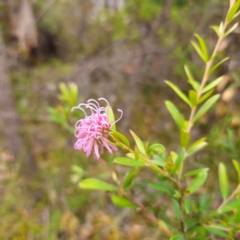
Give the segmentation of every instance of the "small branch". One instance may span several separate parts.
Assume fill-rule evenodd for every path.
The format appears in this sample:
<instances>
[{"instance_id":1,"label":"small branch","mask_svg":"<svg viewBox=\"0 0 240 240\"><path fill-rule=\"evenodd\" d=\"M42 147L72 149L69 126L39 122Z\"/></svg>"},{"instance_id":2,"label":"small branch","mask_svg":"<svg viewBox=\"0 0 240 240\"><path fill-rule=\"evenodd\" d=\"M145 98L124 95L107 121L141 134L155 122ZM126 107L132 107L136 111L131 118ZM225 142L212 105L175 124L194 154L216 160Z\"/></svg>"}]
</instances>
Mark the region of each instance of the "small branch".
<instances>
[{"instance_id":1,"label":"small branch","mask_svg":"<svg viewBox=\"0 0 240 240\"><path fill-rule=\"evenodd\" d=\"M173 235L173 233L166 227L164 223L156 217L150 212L147 209L139 200L135 199L130 199L133 203L140 207L143 211L143 212L148 219L154 224L158 225L163 233L168 237L174 236Z\"/></svg>"},{"instance_id":2,"label":"small branch","mask_svg":"<svg viewBox=\"0 0 240 240\"><path fill-rule=\"evenodd\" d=\"M217 208L217 211L221 211L219 210L223 207L230 201L234 198L236 194L238 194L239 191L240 193L240 184L239 184L232 194L226 199L225 199L221 205Z\"/></svg>"},{"instance_id":3,"label":"small branch","mask_svg":"<svg viewBox=\"0 0 240 240\"><path fill-rule=\"evenodd\" d=\"M53 0L53 1L49 3L49 4L46 8L38 17L35 22L38 23L41 19L50 9L57 1L58 0Z\"/></svg>"}]
</instances>

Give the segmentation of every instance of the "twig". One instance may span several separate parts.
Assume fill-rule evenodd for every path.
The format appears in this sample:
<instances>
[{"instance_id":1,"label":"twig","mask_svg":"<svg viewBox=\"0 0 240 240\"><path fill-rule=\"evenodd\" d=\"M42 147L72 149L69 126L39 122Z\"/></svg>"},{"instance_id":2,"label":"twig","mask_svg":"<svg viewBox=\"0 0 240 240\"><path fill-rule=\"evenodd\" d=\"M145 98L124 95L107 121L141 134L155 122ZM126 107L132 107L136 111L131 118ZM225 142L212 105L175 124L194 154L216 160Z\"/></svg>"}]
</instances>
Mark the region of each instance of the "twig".
<instances>
[{"instance_id":1,"label":"twig","mask_svg":"<svg viewBox=\"0 0 240 240\"><path fill-rule=\"evenodd\" d=\"M36 23L38 23L41 19L50 9L57 1L58 0L54 0L51 2L50 3L46 8L43 12L42 10L42 12L38 17L35 22Z\"/></svg>"},{"instance_id":2,"label":"twig","mask_svg":"<svg viewBox=\"0 0 240 240\"><path fill-rule=\"evenodd\" d=\"M225 206L228 202L232 200L235 196L237 194L240 192L240 184L239 184L232 194L226 199L225 199L221 205L217 208L217 211L220 211L221 208Z\"/></svg>"}]
</instances>

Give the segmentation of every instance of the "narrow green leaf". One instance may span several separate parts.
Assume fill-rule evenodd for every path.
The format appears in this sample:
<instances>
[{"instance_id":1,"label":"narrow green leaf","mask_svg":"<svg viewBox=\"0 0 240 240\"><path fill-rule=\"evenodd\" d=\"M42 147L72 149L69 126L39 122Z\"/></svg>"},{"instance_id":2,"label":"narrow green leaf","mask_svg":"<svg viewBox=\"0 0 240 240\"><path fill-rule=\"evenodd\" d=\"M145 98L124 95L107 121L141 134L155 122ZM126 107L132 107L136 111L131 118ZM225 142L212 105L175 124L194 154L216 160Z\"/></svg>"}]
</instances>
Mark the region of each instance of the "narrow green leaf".
<instances>
[{"instance_id":1,"label":"narrow green leaf","mask_svg":"<svg viewBox=\"0 0 240 240\"><path fill-rule=\"evenodd\" d=\"M207 141L206 143L205 140L207 138L202 138L198 140L191 145L187 150L188 154L190 155L198 151L207 145Z\"/></svg>"},{"instance_id":2,"label":"narrow green leaf","mask_svg":"<svg viewBox=\"0 0 240 240\"><path fill-rule=\"evenodd\" d=\"M185 152L186 152L185 148L181 148L181 149L178 154L177 158L175 162L175 172L179 170L184 160L185 156Z\"/></svg>"},{"instance_id":3,"label":"narrow green leaf","mask_svg":"<svg viewBox=\"0 0 240 240\"><path fill-rule=\"evenodd\" d=\"M111 195L111 201L117 206L125 208L127 207L130 208L137 209L138 207L129 200L121 196L117 195Z\"/></svg>"},{"instance_id":4,"label":"narrow green leaf","mask_svg":"<svg viewBox=\"0 0 240 240\"><path fill-rule=\"evenodd\" d=\"M150 160L152 163L158 166L165 167L166 165L166 160L163 158L157 155L153 155L153 159Z\"/></svg>"},{"instance_id":5,"label":"narrow green leaf","mask_svg":"<svg viewBox=\"0 0 240 240\"><path fill-rule=\"evenodd\" d=\"M229 189L228 188L228 180L226 166L222 163L220 163L219 166L218 171L219 175L219 179L220 189L223 200L225 200L228 196Z\"/></svg>"},{"instance_id":6,"label":"narrow green leaf","mask_svg":"<svg viewBox=\"0 0 240 240\"><path fill-rule=\"evenodd\" d=\"M78 105L77 104L78 92L78 88L76 84L72 82L69 84L69 88L72 102L71 101L72 106Z\"/></svg>"},{"instance_id":7,"label":"narrow green leaf","mask_svg":"<svg viewBox=\"0 0 240 240\"><path fill-rule=\"evenodd\" d=\"M183 235L184 234L178 234L173 236L169 239L172 240L184 240L185 239Z\"/></svg>"},{"instance_id":8,"label":"narrow green leaf","mask_svg":"<svg viewBox=\"0 0 240 240\"><path fill-rule=\"evenodd\" d=\"M230 59L231 58L227 57L225 58L219 62L210 69L210 73L211 73L218 68L221 64Z\"/></svg>"},{"instance_id":9,"label":"narrow green leaf","mask_svg":"<svg viewBox=\"0 0 240 240\"><path fill-rule=\"evenodd\" d=\"M206 63L209 59L209 57L207 47L204 40L203 39L200 35L196 34L194 34L197 39L198 39L199 45L201 49L201 52L203 56L203 59Z\"/></svg>"},{"instance_id":10,"label":"narrow green leaf","mask_svg":"<svg viewBox=\"0 0 240 240\"><path fill-rule=\"evenodd\" d=\"M145 163L134 160L130 158L121 157L117 157L116 159L115 157L113 162L117 163L121 165L133 167L141 167L145 166Z\"/></svg>"},{"instance_id":11,"label":"narrow green leaf","mask_svg":"<svg viewBox=\"0 0 240 240\"><path fill-rule=\"evenodd\" d=\"M219 34L221 35L223 32L224 28L224 24L225 23L221 22L219 28Z\"/></svg>"},{"instance_id":12,"label":"narrow green leaf","mask_svg":"<svg viewBox=\"0 0 240 240\"><path fill-rule=\"evenodd\" d=\"M222 76L218 78L213 81L203 88L202 93L208 92L210 90L218 85L224 78L223 76Z\"/></svg>"},{"instance_id":13,"label":"narrow green leaf","mask_svg":"<svg viewBox=\"0 0 240 240\"><path fill-rule=\"evenodd\" d=\"M204 213L210 208L211 204L212 204L211 199L208 198L208 194L204 193L202 193L200 197L199 205L199 209Z\"/></svg>"},{"instance_id":14,"label":"narrow green leaf","mask_svg":"<svg viewBox=\"0 0 240 240\"><path fill-rule=\"evenodd\" d=\"M175 190L174 193L173 197L177 199L181 198L181 193L179 191Z\"/></svg>"},{"instance_id":15,"label":"narrow green leaf","mask_svg":"<svg viewBox=\"0 0 240 240\"><path fill-rule=\"evenodd\" d=\"M209 98L212 94L214 91L214 89L211 90L205 94L198 100L198 104L202 103L203 102Z\"/></svg>"},{"instance_id":16,"label":"narrow green leaf","mask_svg":"<svg viewBox=\"0 0 240 240\"><path fill-rule=\"evenodd\" d=\"M185 212L188 214L190 214L191 210L191 199L185 198L184 200L184 204Z\"/></svg>"},{"instance_id":17,"label":"narrow green leaf","mask_svg":"<svg viewBox=\"0 0 240 240\"><path fill-rule=\"evenodd\" d=\"M84 170L78 166L76 165L72 165L71 168L72 171L79 176L82 177L84 173Z\"/></svg>"},{"instance_id":18,"label":"narrow green leaf","mask_svg":"<svg viewBox=\"0 0 240 240\"><path fill-rule=\"evenodd\" d=\"M79 184L79 187L83 189L95 190L108 191L117 191L119 190L118 187L117 187L113 185L97 179L93 178L83 179Z\"/></svg>"},{"instance_id":19,"label":"narrow green leaf","mask_svg":"<svg viewBox=\"0 0 240 240\"><path fill-rule=\"evenodd\" d=\"M211 26L211 27L216 33L219 38L220 35L219 26L215 25Z\"/></svg>"},{"instance_id":20,"label":"narrow green leaf","mask_svg":"<svg viewBox=\"0 0 240 240\"><path fill-rule=\"evenodd\" d=\"M234 24L224 35L225 38L227 36L234 31L238 26L238 22Z\"/></svg>"},{"instance_id":21,"label":"narrow green leaf","mask_svg":"<svg viewBox=\"0 0 240 240\"><path fill-rule=\"evenodd\" d=\"M47 110L49 115L50 115L52 120L57 123L60 124L64 125L66 123L65 119L62 115L57 109L50 107L48 107Z\"/></svg>"},{"instance_id":22,"label":"narrow green leaf","mask_svg":"<svg viewBox=\"0 0 240 240\"><path fill-rule=\"evenodd\" d=\"M187 65L184 65L184 69L189 81L191 82L195 80L194 79L190 71L190 70Z\"/></svg>"},{"instance_id":23,"label":"narrow green leaf","mask_svg":"<svg viewBox=\"0 0 240 240\"><path fill-rule=\"evenodd\" d=\"M200 168L186 173L183 175L185 177L194 176L200 173L201 172L210 170L207 168Z\"/></svg>"},{"instance_id":24,"label":"narrow green leaf","mask_svg":"<svg viewBox=\"0 0 240 240\"><path fill-rule=\"evenodd\" d=\"M130 132L133 137L140 152L141 153L145 155L146 155L146 151L144 146L142 142L138 136L137 136L131 129Z\"/></svg>"},{"instance_id":25,"label":"narrow green leaf","mask_svg":"<svg viewBox=\"0 0 240 240\"><path fill-rule=\"evenodd\" d=\"M189 84L190 83L196 92L197 91L198 91L200 85L199 84L197 81L195 81L190 71L190 70L187 65L184 65L185 72L187 76Z\"/></svg>"},{"instance_id":26,"label":"narrow green leaf","mask_svg":"<svg viewBox=\"0 0 240 240\"><path fill-rule=\"evenodd\" d=\"M168 110L172 116L179 129L183 128L183 126L181 114L177 108L173 103L169 101L165 101L165 104Z\"/></svg>"},{"instance_id":27,"label":"narrow green leaf","mask_svg":"<svg viewBox=\"0 0 240 240\"><path fill-rule=\"evenodd\" d=\"M130 187L133 180L136 176L137 174L140 170L140 168L135 168L133 169L126 174L123 181L123 186L124 190L126 190Z\"/></svg>"},{"instance_id":28,"label":"narrow green leaf","mask_svg":"<svg viewBox=\"0 0 240 240\"><path fill-rule=\"evenodd\" d=\"M195 176L194 178L187 187L185 191L184 191L186 195L189 194L191 194L198 190L204 183L206 181L208 174L208 169L204 169L196 175Z\"/></svg>"},{"instance_id":29,"label":"narrow green leaf","mask_svg":"<svg viewBox=\"0 0 240 240\"><path fill-rule=\"evenodd\" d=\"M192 106L196 106L198 104L197 97L197 92L193 90L190 90L189 93L189 98Z\"/></svg>"},{"instance_id":30,"label":"narrow green leaf","mask_svg":"<svg viewBox=\"0 0 240 240\"><path fill-rule=\"evenodd\" d=\"M204 226L204 227L206 230L207 231L211 233L219 236L224 237L228 239L232 239L229 235L222 231L213 227L209 226Z\"/></svg>"},{"instance_id":31,"label":"narrow green leaf","mask_svg":"<svg viewBox=\"0 0 240 240\"><path fill-rule=\"evenodd\" d=\"M134 153L127 153L126 155L127 157L135 160L136 158Z\"/></svg>"},{"instance_id":32,"label":"narrow green leaf","mask_svg":"<svg viewBox=\"0 0 240 240\"><path fill-rule=\"evenodd\" d=\"M108 118L111 123L115 122L115 118L112 108L108 105L106 108L106 113L108 116ZM111 128L113 131L116 131L116 124L113 124Z\"/></svg>"},{"instance_id":33,"label":"narrow green leaf","mask_svg":"<svg viewBox=\"0 0 240 240\"><path fill-rule=\"evenodd\" d=\"M200 108L194 118L194 122L196 121L209 110L218 99L219 99L220 95L221 94L216 94L218 95L215 95L208 99Z\"/></svg>"},{"instance_id":34,"label":"narrow green leaf","mask_svg":"<svg viewBox=\"0 0 240 240\"><path fill-rule=\"evenodd\" d=\"M130 147L130 145L129 141L124 135L120 133L115 130L112 129L113 135L118 138L128 147Z\"/></svg>"},{"instance_id":35,"label":"narrow green leaf","mask_svg":"<svg viewBox=\"0 0 240 240\"><path fill-rule=\"evenodd\" d=\"M147 184L154 189L155 189L161 192L168 194L170 196L172 196L174 194L173 190L164 183L157 183L151 182Z\"/></svg>"},{"instance_id":36,"label":"narrow green leaf","mask_svg":"<svg viewBox=\"0 0 240 240\"><path fill-rule=\"evenodd\" d=\"M240 15L240 11L239 11L233 16L233 20L234 19Z\"/></svg>"},{"instance_id":37,"label":"narrow green leaf","mask_svg":"<svg viewBox=\"0 0 240 240\"><path fill-rule=\"evenodd\" d=\"M185 102L191 107L191 104L188 98L187 97L176 85L169 81L165 81L165 83L169 85L181 99Z\"/></svg>"},{"instance_id":38,"label":"narrow green leaf","mask_svg":"<svg viewBox=\"0 0 240 240\"><path fill-rule=\"evenodd\" d=\"M232 160L233 162L233 164L237 172L238 176L238 181L240 184L240 163L236 160Z\"/></svg>"},{"instance_id":39,"label":"narrow green leaf","mask_svg":"<svg viewBox=\"0 0 240 240\"><path fill-rule=\"evenodd\" d=\"M226 20L229 22L231 22L232 21L234 16L238 9L240 5L240 1L239 1L235 2L235 3L228 13Z\"/></svg>"},{"instance_id":40,"label":"narrow green leaf","mask_svg":"<svg viewBox=\"0 0 240 240\"><path fill-rule=\"evenodd\" d=\"M69 100L71 96L70 97L70 92L68 87L65 83L61 83L60 82L59 87L61 93L59 97L59 99L64 100L62 101L67 101Z\"/></svg>"},{"instance_id":41,"label":"narrow green leaf","mask_svg":"<svg viewBox=\"0 0 240 240\"><path fill-rule=\"evenodd\" d=\"M205 58L200 48L196 42L192 41L191 42L191 43L200 57L201 57L204 62L206 63Z\"/></svg>"},{"instance_id":42,"label":"narrow green leaf","mask_svg":"<svg viewBox=\"0 0 240 240\"><path fill-rule=\"evenodd\" d=\"M221 208L220 209L219 211L215 211L211 213L211 216L222 214L229 212L237 211L235 210L238 209L239 203L239 199L235 199L229 202Z\"/></svg>"},{"instance_id":43,"label":"narrow green leaf","mask_svg":"<svg viewBox=\"0 0 240 240\"><path fill-rule=\"evenodd\" d=\"M186 131L183 129L181 129L180 132L180 141L181 147L185 147L183 148L187 147L188 144L190 140L190 134Z\"/></svg>"},{"instance_id":44,"label":"narrow green leaf","mask_svg":"<svg viewBox=\"0 0 240 240\"><path fill-rule=\"evenodd\" d=\"M165 165L166 170L170 172L174 172L176 167L175 163L177 159L178 156L177 153L172 151L168 157L166 161L166 167Z\"/></svg>"},{"instance_id":45,"label":"narrow green leaf","mask_svg":"<svg viewBox=\"0 0 240 240\"><path fill-rule=\"evenodd\" d=\"M172 200L174 211L174 215L178 221L179 219L180 221L181 215L180 210L180 206L178 201L176 199L172 198Z\"/></svg>"}]
</instances>

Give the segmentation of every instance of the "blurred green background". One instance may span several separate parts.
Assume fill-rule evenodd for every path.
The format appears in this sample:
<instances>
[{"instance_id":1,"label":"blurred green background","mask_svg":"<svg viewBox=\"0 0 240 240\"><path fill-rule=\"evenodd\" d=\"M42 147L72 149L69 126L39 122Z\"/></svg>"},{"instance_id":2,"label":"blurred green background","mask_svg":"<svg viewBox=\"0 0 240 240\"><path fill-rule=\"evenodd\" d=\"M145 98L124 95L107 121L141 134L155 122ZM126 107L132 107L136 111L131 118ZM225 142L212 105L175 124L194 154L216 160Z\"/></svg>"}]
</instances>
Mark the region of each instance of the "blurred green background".
<instances>
[{"instance_id":1,"label":"blurred green background","mask_svg":"<svg viewBox=\"0 0 240 240\"><path fill-rule=\"evenodd\" d=\"M158 229L150 224L140 213L113 206L107 193L82 191L78 188L77 183L83 177L97 177L103 179L111 178L93 156L86 159L84 154L73 149L75 139L69 127L55 121L49 113L49 107L55 108L74 127L74 118L70 113L64 114L72 103L60 104L58 97L60 93L59 84L73 82L78 85L79 103L91 98L105 97L109 101L113 109L122 109L124 113L122 120L118 124L118 130L130 138L129 129L133 130L145 141L158 142L166 146L167 152L176 149L179 141L176 127L165 107L164 101L170 99L188 116L189 110L164 82L165 78L174 81L184 92L189 90L183 67L187 63L197 79L201 79L203 66L190 44L194 33L199 33L204 37L210 49L216 44L216 36L210 26L221 22L228 8L228 1L216 0L96 0L90 1L82 0L9 0L0 2L0 26L3 39L5 67L15 103L15 110L21 118L20 132L24 143L22 147L25 153L13 156L6 143L12 140L2 133L0 134L0 239L49 239L112 240L163 239ZM234 171L230 159L240 159L240 111L239 106L240 66L240 31L238 27L233 34L225 39L221 47L221 56L230 56L231 60L218 69L215 76L224 75L224 82L216 89L222 94L222 98L215 106L208 115L204 116L193 130L193 140L207 135L209 145L189 160L189 168L206 166L214 170L219 162L225 162L230 173ZM154 210L156 214L163 208L168 206L166 199L146 187L145 181L153 178L149 171L143 171L141 178L136 180L133 194L148 207L155 203ZM208 194L218 194L219 188L216 182L216 171L211 171L207 184ZM31 154L31 158L27 164L34 165L34 175L30 167L22 170L26 164L26 155ZM124 176L127 168L112 166L118 170L120 176ZM12 127L1 120L1 130ZM113 157L105 154L103 158L110 164ZM73 165L79 165L85 172L77 172ZM230 179L234 187L236 180L234 173ZM5 95L7 101L12 95ZM217 198L213 205L219 203ZM0 95L4 94L0 88Z\"/></svg>"}]
</instances>

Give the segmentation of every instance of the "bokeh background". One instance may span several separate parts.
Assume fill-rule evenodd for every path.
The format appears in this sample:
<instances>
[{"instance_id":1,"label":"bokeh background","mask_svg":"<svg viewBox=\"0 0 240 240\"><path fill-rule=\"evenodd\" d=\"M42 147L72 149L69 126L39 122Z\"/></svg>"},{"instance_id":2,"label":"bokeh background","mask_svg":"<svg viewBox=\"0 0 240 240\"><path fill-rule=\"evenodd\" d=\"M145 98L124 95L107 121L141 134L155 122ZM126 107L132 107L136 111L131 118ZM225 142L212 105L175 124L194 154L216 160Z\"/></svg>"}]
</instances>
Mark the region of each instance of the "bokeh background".
<instances>
[{"instance_id":1,"label":"bokeh background","mask_svg":"<svg viewBox=\"0 0 240 240\"><path fill-rule=\"evenodd\" d=\"M73 149L75 139L71 128L54 119L51 113L52 109L61 114L70 105L61 103L58 97L60 93L59 84L77 83L79 94L79 103L91 98L105 97L116 112L117 108L124 110L124 116L118 124L118 130L130 138L129 129L133 130L145 141L158 142L164 145L168 151L177 149L179 140L177 129L165 107L164 101L168 99L174 102L187 116L189 112L188 106L181 102L171 89L164 83L165 79L171 80L187 93L189 88L183 66L187 63L196 78L200 80L203 72L203 65L190 43L194 33L198 33L205 38L211 50L218 39L210 26L221 22L228 8L229 1L215 0L45 0L0 0L0 161L0 239L14 239L33 240L37 239L90 240L114 240L161 239L161 232L143 217L141 212L118 208L112 204L107 193L82 191L77 184L81 177L94 177L109 180L110 176L94 157L86 158L84 154ZM217 89L222 95L221 99L210 112L202 118L192 132L193 140L207 135L209 144L205 150L197 154L189 160L188 168L207 166L212 170L207 183L208 194L216 194L220 191L216 181L216 167L220 161L226 163L230 173L234 171L231 165L231 159L240 159L240 111L239 107L240 101L240 31L239 26L233 34L225 39L221 46L221 57L231 56L231 60L222 65L211 79L224 74L224 79ZM168 202L161 194L157 194L147 187L144 181L153 179L152 174L147 171L142 173L141 179L136 179L133 192L137 198L147 206L154 206L156 213L167 206ZM85 171L78 175L74 172L73 165L79 166ZM127 168L113 166L123 177ZM70 126L74 126L74 118L70 113L67 120ZM111 165L112 156L106 154L103 158ZM231 184L235 185L236 179L234 174L230 175Z\"/></svg>"}]
</instances>

